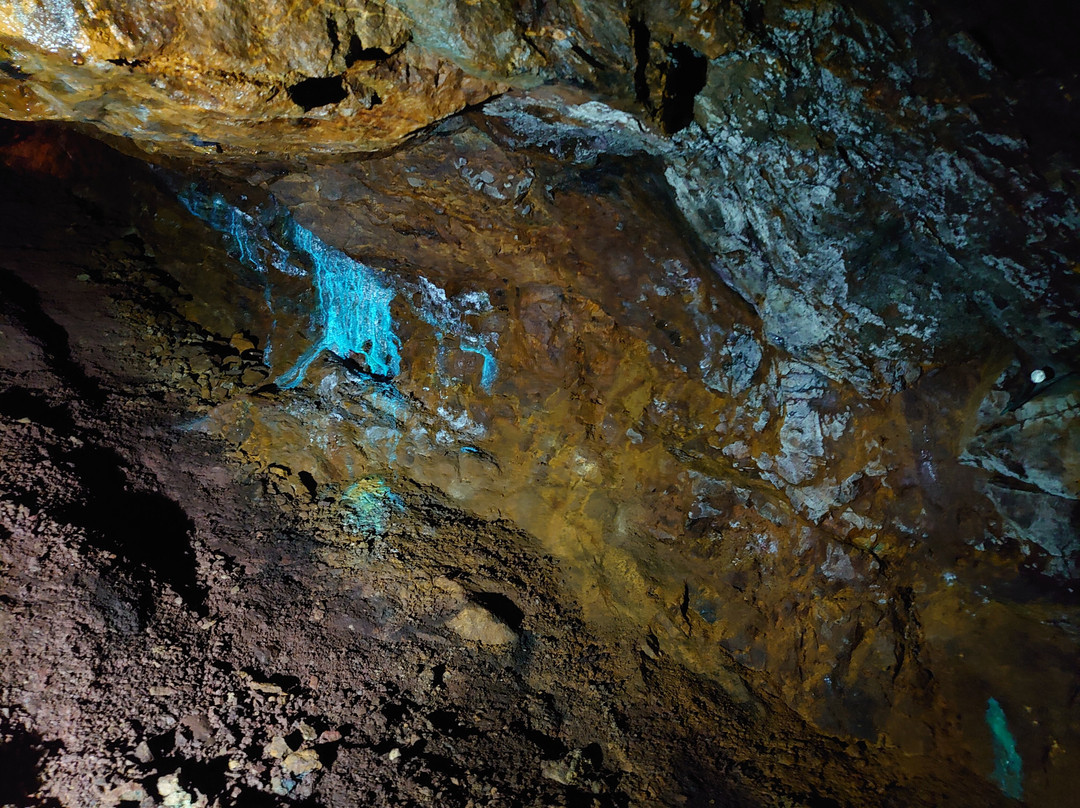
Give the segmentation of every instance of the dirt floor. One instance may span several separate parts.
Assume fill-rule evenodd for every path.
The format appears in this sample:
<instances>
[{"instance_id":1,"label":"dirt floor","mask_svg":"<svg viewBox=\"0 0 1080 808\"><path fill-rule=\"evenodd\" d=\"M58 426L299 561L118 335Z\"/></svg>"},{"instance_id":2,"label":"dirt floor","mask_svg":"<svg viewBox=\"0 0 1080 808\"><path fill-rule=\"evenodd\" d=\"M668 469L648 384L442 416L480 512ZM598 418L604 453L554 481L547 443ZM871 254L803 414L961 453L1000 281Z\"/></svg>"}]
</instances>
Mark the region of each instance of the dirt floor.
<instances>
[{"instance_id":1,"label":"dirt floor","mask_svg":"<svg viewBox=\"0 0 1080 808\"><path fill-rule=\"evenodd\" d=\"M207 434L200 419L214 403L231 396L275 397L260 357L244 334L212 334L181 316L185 290L158 267L154 250L133 227L138 208L158 193L150 168L68 133L5 129L0 239L0 697L0 804L21 806L282 805L338 806L987 805L999 798L985 782L902 768L883 752L818 736L746 676L743 700L682 670L648 637L600 634L585 624L557 564L511 524L480 521L451 507L438 492L401 480L374 514L378 530L341 531L341 503L323 495L316 480L244 457L225 435Z\"/></svg>"}]
</instances>

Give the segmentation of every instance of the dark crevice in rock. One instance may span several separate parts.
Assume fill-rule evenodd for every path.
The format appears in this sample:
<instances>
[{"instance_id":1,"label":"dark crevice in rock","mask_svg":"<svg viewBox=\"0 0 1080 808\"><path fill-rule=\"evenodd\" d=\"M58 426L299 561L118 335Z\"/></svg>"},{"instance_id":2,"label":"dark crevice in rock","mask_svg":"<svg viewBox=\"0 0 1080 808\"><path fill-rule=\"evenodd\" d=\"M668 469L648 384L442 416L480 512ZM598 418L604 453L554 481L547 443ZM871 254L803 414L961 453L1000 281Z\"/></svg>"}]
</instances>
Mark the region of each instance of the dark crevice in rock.
<instances>
[{"instance_id":1,"label":"dark crevice in rock","mask_svg":"<svg viewBox=\"0 0 1080 808\"><path fill-rule=\"evenodd\" d=\"M603 70L607 69L604 64L578 45L573 43L571 46L571 51L596 70Z\"/></svg>"},{"instance_id":2,"label":"dark crevice in rock","mask_svg":"<svg viewBox=\"0 0 1080 808\"><path fill-rule=\"evenodd\" d=\"M114 59L109 59L105 61L118 66L133 68L142 66L147 64L149 60L143 59L135 59L118 58Z\"/></svg>"},{"instance_id":3,"label":"dark crevice in rock","mask_svg":"<svg viewBox=\"0 0 1080 808\"><path fill-rule=\"evenodd\" d=\"M747 2L739 4L742 10L743 22L746 28L758 38L763 40L767 38L768 32L765 25L765 11L764 4L759 0L747 0Z\"/></svg>"},{"instance_id":4,"label":"dark crevice in rock","mask_svg":"<svg viewBox=\"0 0 1080 808\"><path fill-rule=\"evenodd\" d=\"M26 73L19 69L18 67L7 61L0 60L0 73L1 73L10 78L18 80L24 80L30 78L31 74Z\"/></svg>"},{"instance_id":5,"label":"dark crevice in rock","mask_svg":"<svg viewBox=\"0 0 1080 808\"><path fill-rule=\"evenodd\" d=\"M677 44L668 49L669 64L666 72L661 110L661 123L665 134L673 134L687 127L693 121L695 97L706 85L708 62L705 57L686 45Z\"/></svg>"},{"instance_id":6,"label":"dark crevice in rock","mask_svg":"<svg viewBox=\"0 0 1080 808\"><path fill-rule=\"evenodd\" d=\"M358 62L379 62L387 60L392 54L381 48L373 47L364 47L360 38L355 34L351 36L348 49L345 55L345 62L348 67L351 67Z\"/></svg>"},{"instance_id":7,"label":"dark crevice in rock","mask_svg":"<svg viewBox=\"0 0 1080 808\"><path fill-rule=\"evenodd\" d=\"M328 38L330 41L333 53L336 54L340 48L340 39L336 19L332 16L328 16L326 21L327 33Z\"/></svg>"},{"instance_id":8,"label":"dark crevice in rock","mask_svg":"<svg viewBox=\"0 0 1080 808\"><path fill-rule=\"evenodd\" d=\"M316 501L318 493L318 484L314 477L310 472L304 470L298 471L298 476L301 482L309 494L312 502Z\"/></svg>"},{"instance_id":9,"label":"dark crevice in rock","mask_svg":"<svg viewBox=\"0 0 1080 808\"><path fill-rule=\"evenodd\" d=\"M647 71L649 60L650 33L646 24L640 18L632 18L630 22L630 31L635 61L634 80L635 98L651 111L650 93L647 78Z\"/></svg>"},{"instance_id":10,"label":"dark crevice in rock","mask_svg":"<svg viewBox=\"0 0 1080 808\"><path fill-rule=\"evenodd\" d=\"M337 76L308 78L289 86L287 92L291 100L306 111L339 103L347 97L347 92L342 75Z\"/></svg>"}]
</instances>

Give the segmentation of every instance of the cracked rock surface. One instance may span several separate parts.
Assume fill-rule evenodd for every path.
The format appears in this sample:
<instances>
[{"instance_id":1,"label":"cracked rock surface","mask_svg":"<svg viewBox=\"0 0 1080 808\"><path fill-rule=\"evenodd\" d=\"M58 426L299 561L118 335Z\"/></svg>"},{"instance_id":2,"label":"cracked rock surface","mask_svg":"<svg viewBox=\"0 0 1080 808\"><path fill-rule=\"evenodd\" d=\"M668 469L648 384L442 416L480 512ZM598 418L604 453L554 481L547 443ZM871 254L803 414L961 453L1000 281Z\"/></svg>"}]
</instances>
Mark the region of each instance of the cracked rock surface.
<instances>
[{"instance_id":1,"label":"cracked rock surface","mask_svg":"<svg viewBox=\"0 0 1080 808\"><path fill-rule=\"evenodd\" d=\"M0 805L592 805L1062 805L1080 786L1077 681L1080 353L1075 75L1049 55L1042 70L1029 67L1037 23L1004 36L964 5L812 2L506 4L502 2L106 3L18 0L0 9L0 116L0 182L0 554L0 751L22 774L0 785Z\"/></svg>"}]
</instances>

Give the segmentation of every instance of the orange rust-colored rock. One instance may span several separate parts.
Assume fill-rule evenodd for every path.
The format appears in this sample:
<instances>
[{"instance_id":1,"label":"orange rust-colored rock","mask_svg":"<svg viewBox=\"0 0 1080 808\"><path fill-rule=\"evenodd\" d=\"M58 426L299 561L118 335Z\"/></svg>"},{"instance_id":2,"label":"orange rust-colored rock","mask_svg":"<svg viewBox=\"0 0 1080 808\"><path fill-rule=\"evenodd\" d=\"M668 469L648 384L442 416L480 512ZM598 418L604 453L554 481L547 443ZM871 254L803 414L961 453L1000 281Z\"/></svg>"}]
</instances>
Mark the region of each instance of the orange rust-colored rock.
<instances>
[{"instance_id":1,"label":"orange rust-colored rock","mask_svg":"<svg viewBox=\"0 0 1080 808\"><path fill-rule=\"evenodd\" d=\"M88 123L107 134L130 139L150 151L256 156L292 153L373 151L394 146L421 128L501 91L499 81L471 77L446 58L412 43L408 19L391 7L313 2L213 3L190 2L102 3L91 12L62 0L19 0L0 9L0 115L17 120L53 119Z\"/></svg>"},{"instance_id":2,"label":"orange rust-colored rock","mask_svg":"<svg viewBox=\"0 0 1080 808\"><path fill-rule=\"evenodd\" d=\"M154 392L178 406L186 435L207 435L277 519L284 568L302 557L358 589L399 603L424 602L420 624L450 640L466 600L507 628L490 653L533 655L539 631L514 572L451 568L454 547L473 544L480 555L508 534L555 566L581 620L619 652L619 674L649 694L661 670L677 670L736 713L719 758L764 764L788 718L814 737L814 750L845 748L854 769L794 803L865 804L873 792L853 772L872 761L890 761L873 783L944 781L949 798L924 803L989 805L1016 796L988 704L1006 716L1031 804L1059 804L1077 789L1076 648L1080 442L1076 176L1066 152L1038 155L1016 94L974 43L888 2L865 14L834 2L516 4L477 2L143 4L139 11L52 1L5 7L1 96L9 117L72 119L165 153L157 171L115 169L129 186L109 187L89 164L105 153L75 139L17 132L1 160L10 168L69 180L81 204L110 211L130 228L95 253L78 283L98 284L115 259L159 300L129 349ZM380 633L319 603L304 611L314 623ZM566 786L589 756L573 753L545 768ZM784 789L814 766L781 750ZM265 554L237 538L228 553L266 564ZM47 345L61 375L72 372L56 339ZM418 559L429 583L401 583ZM296 551L294 531L313 538L314 551ZM338 338L359 311L363 334ZM446 114L514 86L461 116ZM619 759L624 747L608 738L604 759ZM398 148L356 160L340 153ZM9 306L25 315L27 291Z\"/></svg>"}]
</instances>

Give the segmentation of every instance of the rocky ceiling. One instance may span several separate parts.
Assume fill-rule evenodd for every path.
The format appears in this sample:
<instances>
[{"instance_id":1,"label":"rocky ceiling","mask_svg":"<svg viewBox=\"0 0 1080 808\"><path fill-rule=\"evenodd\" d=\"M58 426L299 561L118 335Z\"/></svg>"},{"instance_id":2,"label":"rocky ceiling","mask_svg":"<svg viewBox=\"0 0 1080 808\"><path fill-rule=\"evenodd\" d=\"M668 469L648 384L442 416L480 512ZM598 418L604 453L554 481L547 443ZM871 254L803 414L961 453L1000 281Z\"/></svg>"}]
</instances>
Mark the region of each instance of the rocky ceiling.
<instances>
[{"instance_id":1,"label":"rocky ceiling","mask_svg":"<svg viewBox=\"0 0 1080 808\"><path fill-rule=\"evenodd\" d=\"M972 4L752 0L647 2L10 0L0 17L0 164L5 185L0 271L0 617L9 652L0 674L0 751L24 773L0 787L0 802L19 805L856 806L1067 804L1080 786L1077 632L1080 359L1075 69L1060 53L1063 27Z\"/></svg>"}]
</instances>

